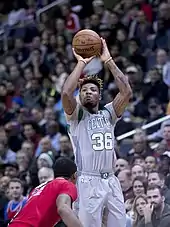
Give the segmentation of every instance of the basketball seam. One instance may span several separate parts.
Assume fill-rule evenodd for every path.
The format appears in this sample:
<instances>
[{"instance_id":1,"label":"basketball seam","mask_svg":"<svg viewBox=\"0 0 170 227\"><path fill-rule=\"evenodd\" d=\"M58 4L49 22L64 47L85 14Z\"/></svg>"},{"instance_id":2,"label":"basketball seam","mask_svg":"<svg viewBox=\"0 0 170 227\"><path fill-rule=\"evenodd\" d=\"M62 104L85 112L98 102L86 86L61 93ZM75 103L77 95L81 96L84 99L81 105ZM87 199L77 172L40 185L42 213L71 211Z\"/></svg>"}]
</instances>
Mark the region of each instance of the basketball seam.
<instances>
[{"instance_id":1,"label":"basketball seam","mask_svg":"<svg viewBox=\"0 0 170 227\"><path fill-rule=\"evenodd\" d=\"M74 47L79 46L86 46L99 45L99 43L94 43L96 44L84 44L74 45Z\"/></svg>"}]
</instances>

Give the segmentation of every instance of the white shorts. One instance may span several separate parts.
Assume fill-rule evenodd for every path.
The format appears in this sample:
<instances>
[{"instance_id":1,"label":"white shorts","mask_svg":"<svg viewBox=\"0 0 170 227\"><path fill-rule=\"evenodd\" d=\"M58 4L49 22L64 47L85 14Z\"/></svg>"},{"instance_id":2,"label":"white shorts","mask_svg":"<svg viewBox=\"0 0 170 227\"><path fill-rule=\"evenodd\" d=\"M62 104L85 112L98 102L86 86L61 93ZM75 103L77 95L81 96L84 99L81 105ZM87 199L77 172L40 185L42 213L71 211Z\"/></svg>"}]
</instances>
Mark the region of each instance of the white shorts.
<instances>
[{"instance_id":1,"label":"white shorts","mask_svg":"<svg viewBox=\"0 0 170 227\"><path fill-rule=\"evenodd\" d=\"M106 179L103 179L99 176L80 175L77 182L79 196L77 201L75 202L74 207L75 210L78 214L80 220L85 227L101 227L102 223L103 211L105 207L108 211L107 222L107 227L113 227L113 225L117 227L126 227L126 214L125 209L124 200L120 184L117 178L113 175Z\"/></svg>"}]
</instances>

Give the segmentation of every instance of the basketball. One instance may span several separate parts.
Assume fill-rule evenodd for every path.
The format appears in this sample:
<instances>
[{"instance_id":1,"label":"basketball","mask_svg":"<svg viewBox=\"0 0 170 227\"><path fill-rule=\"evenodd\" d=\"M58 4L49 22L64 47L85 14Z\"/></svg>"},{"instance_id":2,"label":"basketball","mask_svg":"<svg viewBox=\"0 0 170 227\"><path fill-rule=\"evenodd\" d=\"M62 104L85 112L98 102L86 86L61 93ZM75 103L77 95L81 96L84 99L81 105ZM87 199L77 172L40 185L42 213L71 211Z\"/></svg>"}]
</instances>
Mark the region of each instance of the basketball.
<instances>
[{"instance_id":1,"label":"basketball","mask_svg":"<svg viewBox=\"0 0 170 227\"><path fill-rule=\"evenodd\" d=\"M74 37L72 43L72 45L76 53L84 58L88 58L94 56L98 56L101 52L102 48L102 44L101 40L99 36L96 32L93 31L88 29L86 29L79 31Z\"/></svg>"}]
</instances>

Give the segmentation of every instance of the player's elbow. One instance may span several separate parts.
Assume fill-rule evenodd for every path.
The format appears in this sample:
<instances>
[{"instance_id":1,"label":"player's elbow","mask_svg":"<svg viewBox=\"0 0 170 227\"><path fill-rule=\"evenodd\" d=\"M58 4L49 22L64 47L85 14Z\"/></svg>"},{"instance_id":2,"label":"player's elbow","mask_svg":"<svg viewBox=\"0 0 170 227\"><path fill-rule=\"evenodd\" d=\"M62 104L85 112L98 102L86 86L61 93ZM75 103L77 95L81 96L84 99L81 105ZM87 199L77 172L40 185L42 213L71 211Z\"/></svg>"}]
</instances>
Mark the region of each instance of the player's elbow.
<instances>
[{"instance_id":1,"label":"player's elbow","mask_svg":"<svg viewBox=\"0 0 170 227\"><path fill-rule=\"evenodd\" d=\"M128 86L124 94L128 99L131 99L132 98L133 94L132 90L130 86Z\"/></svg>"},{"instance_id":2,"label":"player's elbow","mask_svg":"<svg viewBox=\"0 0 170 227\"><path fill-rule=\"evenodd\" d=\"M66 215L67 215L68 211L68 205L64 204L62 205L60 205L57 210L58 210L58 214L59 214L61 218Z\"/></svg>"}]
</instances>

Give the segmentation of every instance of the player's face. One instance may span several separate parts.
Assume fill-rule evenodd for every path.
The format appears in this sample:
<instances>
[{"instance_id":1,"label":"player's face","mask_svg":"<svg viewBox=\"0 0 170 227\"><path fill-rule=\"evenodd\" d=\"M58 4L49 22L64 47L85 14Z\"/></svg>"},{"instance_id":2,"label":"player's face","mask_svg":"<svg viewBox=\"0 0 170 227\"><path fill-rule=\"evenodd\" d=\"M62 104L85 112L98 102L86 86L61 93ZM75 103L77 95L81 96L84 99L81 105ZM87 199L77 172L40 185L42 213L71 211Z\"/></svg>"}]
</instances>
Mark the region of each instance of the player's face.
<instances>
[{"instance_id":1,"label":"player's face","mask_svg":"<svg viewBox=\"0 0 170 227\"><path fill-rule=\"evenodd\" d=\"M92 108L96 107L99 102L99 100L100 96L98 87L96 85L92 83L88 83L84 85L83 85L81 89L80 96L80 100L83 106L84 106L88 108Z\"/></svg>"},{"instance_id":2,"label":"player's face","mask_svg":"<svg viewBox=\"0 0 170 227\"><path fill-rule=\"evenodd\" d=\"M9 185L9 194L10 194L12 199L14 199L18 200L21 196L23 192L23 190L21 184L18 182L11 182Z\"/></svg>"}]
</instances>

